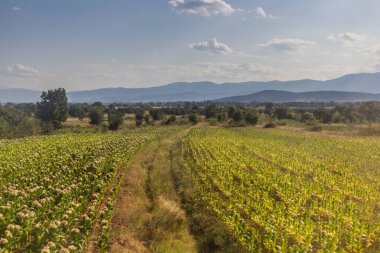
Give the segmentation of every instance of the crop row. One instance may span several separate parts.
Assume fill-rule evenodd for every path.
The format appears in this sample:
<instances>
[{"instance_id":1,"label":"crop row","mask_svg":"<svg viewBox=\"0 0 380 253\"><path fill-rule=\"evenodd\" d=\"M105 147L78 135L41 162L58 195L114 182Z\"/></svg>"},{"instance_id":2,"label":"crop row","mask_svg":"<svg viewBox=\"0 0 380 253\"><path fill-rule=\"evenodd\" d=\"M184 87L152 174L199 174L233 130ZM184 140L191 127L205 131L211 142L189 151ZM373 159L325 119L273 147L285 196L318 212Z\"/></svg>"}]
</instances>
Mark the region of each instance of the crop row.
<instances>
[{"instance_id":1,"label":"crop row","mask_svg":"<svg viewBox=\"0 0 380 253\"><path fill-rule=\"evenodd\" d=\"M116 191L126 167L133 157L144 145L153 140L170 134L175 128L147 128L130 131L126 133L85 135L81 134L70 134L42 137L36 137L0 142L0 252L74 252L81 251L85 245L97 218L101 218L102 236L107 233L108 226L112 204ZM105 205L101 206L104 196L108 198ZM113 194L106 194L109 190Z\"/></svg>"},{"instance_id":2,"label":"crop row","mask_svg":"<svg viewBox=\"0 0 380 253\"><path fill-rule=\"evenodd\" d=\"M206 200L216 213L226 224L238 240L250 251L293 252L378 252L380 248L380 139L338 138L315 136L277 130L243 129L236 130L216 129L195 129L183 142L184 164L193 170L195 182Z\"/></svg>"}]
</instances>

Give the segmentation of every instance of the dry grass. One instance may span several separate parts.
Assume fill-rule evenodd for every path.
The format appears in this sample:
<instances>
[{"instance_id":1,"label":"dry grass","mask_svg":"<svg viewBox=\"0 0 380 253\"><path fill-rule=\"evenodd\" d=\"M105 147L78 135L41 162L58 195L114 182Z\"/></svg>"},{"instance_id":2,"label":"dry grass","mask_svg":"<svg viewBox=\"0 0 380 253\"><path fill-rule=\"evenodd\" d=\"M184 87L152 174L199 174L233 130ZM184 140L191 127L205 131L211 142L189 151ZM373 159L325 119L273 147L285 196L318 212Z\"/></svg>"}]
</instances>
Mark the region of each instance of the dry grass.
<instances>
[{"instance_id":1,"label":"dry grass","mask_svg":"<svg viewBox=\"0 0 380 253\"><path fill-rule=\"evenodd\" d=\"M63 124L64 127L91 127L90 120L89 118L84 118L82 121L77 118L71 117L69 117Z\"/></svg>"},{"instance_id":2,"label":"dry grass","mask_svg":"<svg viewBox=\"0 0 380 253\"><path fill-rule=\"evenodd\" d=\"M110 230L110 252L197 252L196 243L190 233L188 221L185 212L181 209L179 197L172 177L170 152L174 144L180 140L179 136L173 136L158 143L154 143L145 148L133 161L126 176L125 183L118 194L113 213Z\"/></svg>"},{"instance_id":3,"label":"dry grass","mask_svg":"<svg viewBox=\"0 0 380 253\"><path fill-rule=\"evenodd\" d=\"M145 224L150 217L148 210L150 203L150 201L145 192L145 187L147 176L146 163L154 157L155 150L151 146L142 150L139 155L137 155L131 164L126 175L125 182L117 196L114 207L113 214L110 226L110 237L109 239L111 252L148 252L145 241L141 239L141 234L146 233L144 228Z\"/></svg>"}]
</instances>

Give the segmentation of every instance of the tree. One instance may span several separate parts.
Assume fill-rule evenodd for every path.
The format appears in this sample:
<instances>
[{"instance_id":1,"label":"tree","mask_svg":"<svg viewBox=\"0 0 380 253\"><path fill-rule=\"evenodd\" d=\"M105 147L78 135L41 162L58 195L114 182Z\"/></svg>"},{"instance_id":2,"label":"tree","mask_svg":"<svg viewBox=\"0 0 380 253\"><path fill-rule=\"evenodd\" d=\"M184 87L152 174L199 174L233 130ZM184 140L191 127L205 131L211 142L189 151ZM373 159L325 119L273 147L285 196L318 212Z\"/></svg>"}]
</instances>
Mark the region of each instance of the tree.
<instances>
[{"instance_id":1,"label":"tree","mask_svg":"<svg viewBox=\"0 0 380 253\"><path fill-rule=\"evenodd\" d=\"M370 124L375 122L379 120L380 118L380 107L377 103L373 102L364 102L360 104L358 108L358 111L362 117L366 120L366 122Z\"/></svg>"},{"instance_id":2,"label":"tree","mask_svg":"<svg viewBox=\"0 0 380 253\"><path fill-rule=\"evenodd\" d=\"M233 114L232 117L235 122L241 121L243 119L243 115L240 109L236 109Z\"/></svg>"},{"instance_id":3,"label":"tree","mask_svg":"<svg viewBox=\"0 0 380 253\"><path fill-rule=\"evenodd\" d=\"M150 114L146 114L144 117L144 122L145 120L146 125L151 124L151 119Z\"/></svg>"},{"instance_id":4,"label":"tree","mask_svg":"<svg viewBox=\"0 0 380 253\"><path fill-rule=\"evenodd\" d=\"M136 126L138 126L138 127L142 125L144 117L144 112L142 111L137 111L135 114L135 118Z\"/></svg>"},{"instance_id":5,"label":"tree","mask_svg":"<svg viewBox=\"0 0 380 253\"><path fill-rule=\"evenodd\" d=\"M22 137L31 135L35 134L39 131L37 121L29 115L29 113L22 110L14 107L8 106L2 107L0 104L0 138L7 138Z\"/></svg>"},{"instance_id":6,"label":"tree","mask_svg":"<svg viewBox=\"0 0 380 253\"><path fill-rule=\"evenodd\" d=\"M282 119L288 119L292 117L290 116L287 108L283 107L280 107L275 109L274 114L276 115L277 119L281 120Z\"/></svg>"},{"instance_id":7,"label":"tree","mask_svg":"<svg viewBox=\"0 0 380 253\"><path fill-rule=\"evenodd\" d=\"M274 104L272 103L267 103L266 105L265 103L265 108L264 113L270 116L273 114L274 110Z\"/></svg>"},{"instance_id":8,"label":"tree","mask_svg":"<svg viewBox=\"0 0 380 253\"><path fill-rule=\"evenodd\" d=\"M252 110L248 110L245 115L245 120L248 124L255 125L257 124L259 118L258 113L257 111Z\"/></svg>"},{"instance_id":9,"label":"tree","mask_svg":"<svg viewBox=\"0 0 380 253\"><path fill-rule=\"evenodd\" d=\"M228 113L226 111L222 110L219 110L221 111L217 113L216 116L217 120L220 122L228 120Z\"/></svg>"},{"instance_id":10,"label":"tree","mask_svg":"<svg viewBox=\"0 0 380 253\"><path fill-rule=\"evenodd\" d=\"M205 110L205 115L207 119L214 117L215 117L215 116L217 112L217 108L215 104L210 104L212 105L207 106Z\"/></svg>"},{"instance_id":11,"label":"tree","mask_svg":"<svg viewBox=\"0 0 380 253\"><path fill-rule=\"evenodd\" d=\"M109 129L112 130L117 130L119 127L123 122L123 118L124 114L123 112L118 110L113 107L109 109L108 116Z\"/></svg>"},{"instance_id":12,"label":"tree","mask_svg":"<svg viewBox=\"0 0 380 253\"><path fill-rule=\"evenodd\" d=\"M333 112L332 110L328 110L323 108L320 108L316 110L315 109L314 114L315 118L321 121L322 123L327 124L332 123L333 117Z\"/></svg>"},{"instance_id":13,"label":"tree","mask_svg":"<svg viewBox=\"0 0 380 253\"><path fill-rule=\"evenodd\" d=\"M162 109L152 109L148 111L150 112L149 113L153 120L154 121L160 120L162 119L164 115L162 111L160 110Z\"/></svg>"},{"instance_id":14,"label":"tree","mask_svg":"<svg viewBox=\"0 0 380 253\"><path fill-rule=\"evenodd\" d=\"M64 88L60 88L53 90L48 90L48 92L42 92L41 98L41 102L37 102L37 111L36 115L41 121L47 125L53 124L54 128L56 129L60 127L62 122L67 120L68 109L66 92Z\"/></svg>"},{"instance_id":15,"label":"tree","mask_svg":"<svg viewBox=\"0 0 380 253\"><path fill-rule=\"evenodd\" d=\"M303 112L301 115L301 122L306 123L310 123L315 121L316 119L316 118L313 113L309 112Z\"/></svg>"},{"instance_id":16,"label":"tree","mask_svg":"<svg viewBox=\"0 0 380 253\"><path fill-rule=\"evenodd\" d=\"M104 111L103 107L95 106L91 108L89 113L90 123L91 124L95 125L99 125L104 119Z\"/></svg>"},{"instance_id":17,"label":"tree","mask_svg":"<svg viewBox=\"0 0 380 253\"><path fill-rule=\"evenodd\" d=\"M196 124L199 122L199 118L196 114L192 113L194 114L190 114L189 117L189 122L195 125Z\"/></svg>"},{"instance_id":18,"label":"tree","mask_svg":"<svg viewBox=\"0 0 380 253\"><path fill-rule=\"evenodd\" d=\"M166 121L165 123L168 125L174 124L176 121L176 116L175 115L171 115Z\"/></svg>"}]
</instances>

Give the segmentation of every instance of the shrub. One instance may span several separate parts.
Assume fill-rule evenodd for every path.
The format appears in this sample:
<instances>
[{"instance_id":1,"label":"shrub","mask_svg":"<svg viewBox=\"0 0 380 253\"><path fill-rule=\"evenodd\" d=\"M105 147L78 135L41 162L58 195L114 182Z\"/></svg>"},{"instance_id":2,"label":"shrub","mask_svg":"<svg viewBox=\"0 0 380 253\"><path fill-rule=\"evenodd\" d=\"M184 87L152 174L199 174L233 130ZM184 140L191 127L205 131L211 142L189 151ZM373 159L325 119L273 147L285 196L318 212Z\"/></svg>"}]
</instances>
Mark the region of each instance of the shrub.
<instances>
[{"instance_id":1,"label":"shrub","mask_svg":"<svg viewBox=\"0 0 380 253\"><path fill-rule=\"evenodd\" d=\"M311 127L307 130L317 132L322 131L322 127L318 125L316 125Z\"/></svg>"},{"instance_id":2,"label":"shrub","mask_svg":"<svg viewBox=\"0 0 380 253\"><path fill-rule=\"evenodd\" d=\"M259 117L258 118L258 113L254 111L248 111L245 116L245 120L248 124L252 125L256 125L258 121Z\"/></svg>"},{"instance_id":3,"label":"shrub","mask_svg":"<svg viewBox=\"0 0 380 253\"><path fill-rule=\"evenodd\" d=\"M166 120L165 124L168 125L174 124L176 121L176 117L177 116L173 115L171 116Z\"/></svg>"},{"instance_id":4,"label":"shrub","mask_svg":"<svg viewBox=\"0 0 380 253\"><path fill-rule=\"evenodd\" d=\"M265 128L275 128L276 126L277 125L272 122L269 122L265 124L264 127Z\"/></svg>"},{"instance_id":5,"label":"shrub","mask_svg":"<svg viewBox=\"0 0 380 253\"><path fill-rule=\"evenodd\" d=\"M195 114L190 114L189 117L189 122L195 125L196 124L199 122L199 117Z\"/></svg>"},{"instance_id":6,"label":"shrub","mask_svg":"<svg viewBox=\"0 0 380 253\"><path fill-rule=\"evenodd\" d=\"M104 111L102 107L96 106L92 108L91 109L89 113L90 123L90 124L97 125L99 125L104 119Z\"/></svg>"},{"instance_id":7,"label":"shrub","mask_svg":"<svg viewBox=\"0 0 380 253\"><path fill-rule=\"evenodd\" d=\"M123 112L119 111L115 109L110 109L109 112L108 116L108 120L109 126L107 127L111 130L117 130L119 127L123 122L123 116L124 116Z\"/></svg>"}]
</instances>

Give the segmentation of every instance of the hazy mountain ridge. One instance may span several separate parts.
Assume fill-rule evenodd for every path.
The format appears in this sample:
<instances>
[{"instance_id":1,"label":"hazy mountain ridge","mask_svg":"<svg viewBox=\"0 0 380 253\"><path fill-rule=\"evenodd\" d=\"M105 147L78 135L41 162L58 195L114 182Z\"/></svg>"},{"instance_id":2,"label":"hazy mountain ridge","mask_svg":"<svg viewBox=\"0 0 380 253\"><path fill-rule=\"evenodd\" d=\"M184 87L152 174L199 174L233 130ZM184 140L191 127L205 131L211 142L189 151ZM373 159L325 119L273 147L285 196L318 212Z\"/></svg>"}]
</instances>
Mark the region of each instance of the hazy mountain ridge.
<instances>
[{"instance_id":1,"label":"hazy mountain ridge","mask_svg":"<svg viewBox=\"0 0 380 253\"><path fill-rule=\"evenodd\" d=\"M68 92L68 97L70 102L92 102L99 101L107 103L118 102L164 102L187 101L192 101L215 100L228 97L245 95L267 90L272 90L293 92L330 91L373 93L380 93L380 72L374 73L351 74L339 78L325 81L310 80L310 79L290 81L278 81L260 82L254 81L250 82L217 84L210 82L195 82L191 83L183 82L178 82L156 87L144 88L108 88L80 91L74 91ZM19 103L22 102L34 102L39 101L40 91L21 89L0 89L0 102L4 103L9 102Z\"/></svg>"},{"instance_id":2,"label":"hazy mountain ridge","mask_svg":"<svg viewBox=\"0 0 380 253\"><path fill-rule=\"evenodd\" d=\"M380 101L380 94L365 93L357 92L328 91L322 91L302 92L298 93L283 91L271 90L263 91L247 95L239 96L228 97L216 100L216 101L221 102L235 102L239 103L262 102L332 102L330 101L339 102L347 102L370 101Z\"/></svg>"}]
</instances>

